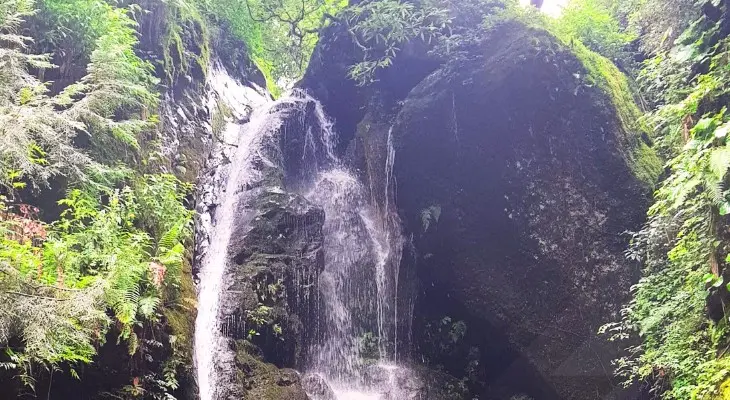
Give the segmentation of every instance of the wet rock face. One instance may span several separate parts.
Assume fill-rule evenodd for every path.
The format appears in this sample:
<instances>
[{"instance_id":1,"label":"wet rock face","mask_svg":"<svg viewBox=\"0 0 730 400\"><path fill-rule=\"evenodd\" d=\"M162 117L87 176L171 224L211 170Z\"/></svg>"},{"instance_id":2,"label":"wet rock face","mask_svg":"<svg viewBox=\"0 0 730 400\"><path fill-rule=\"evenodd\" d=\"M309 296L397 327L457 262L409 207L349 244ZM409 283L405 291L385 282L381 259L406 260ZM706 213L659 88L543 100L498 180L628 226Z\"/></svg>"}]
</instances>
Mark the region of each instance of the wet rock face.
<instances>
[{"instance_id":1,"label":"wet rock face","mask_svg":"<svg viewBox=\"0 0 730 400\"><path fill-rule=\"evenodd\" d=\"M322 240L323 211L308 204L302 197L267 187L254 201L250 208L257 211L249 227L234 230L236 234L229 247L232 267L224 280L228 294L224 313L227 317L224 328L231 337L246 338L259 347L263 357L267 361L281 367L294 367L300 363L309 337L305 324L315 320L315 289L318 276L323 267Z\"/></svg>"},{"instance_id":2,"label":"wet rock face","mask_svg":"<svg viewBox=\"0 0 730 400\"><path fill-rule=\"evenodd\" d=\"M376 186L380 180L370 172L370 165L381 165L388 131L393 134L397 207L411 240L401 266L401 282L418 282L412 333L414 359L442 366L450 373L468 380L472 393L486 399L524 396L543 399L581 399L619 395L611 381L610 361L618 350L597 336L599 326L615 317L637 276L635 268L622 257L628 241L622 232L640 227L648 201L647 191L627 166L622 138L625 133L609 98L597 88L584 83L585 70L573 54L548 34L508 24L492 35L493 39L474 44L440 66L433 63L419 72L398 67L419 58L412 54L400 54L391 73L413 83L410 92L379 83L365 90L347 86L336 71L353 58L340 38L324 38L317 54L329 64L319 65L315 59L303 84L319 96L343 133L350 161ZM465 331L446 350L429 336L429 329L447 317L465 323ZM449 327L442 336L452 341Z\"/></svg>"},{"instance_id":3,"label":"wet rock face","mask_svg":"<svg viewBox=\"0 0 730 400\"><path fill-rule=\"evenodd\" d=\"M308 374L302 380L302 387L316 400L336 400L336 394L326 381L325 378L318 374Z\"/></svg>"},{"instance_id":4,"label":"wet rock face","mask_svg":"<svg viewBox=\"0 0 730 400\"><path fill-rule=\"evenodd\" d=\"M236 367L233 378L244 391L237 393L230 392L220 398L229 399L239 399L248 398L260 400L310 400L302 385L302 380L297 371L290 369L280 369L273 365L262 361L257 357L252 355L253 350L249 348L250 344L243 340L237 340L234 345L236 349L235 363Z\"/></svg>"},{"instance_id":5,"label":"wet rock face","mask_svg":"<svg viewBox=\"0 0 730 400\"><path fill-rule=\"evenodd\" d=\"M428 315L446 297L452 306L438 312L458 314L467 321L467 329L500 332L517 353L511 360L528 364L543 377L552 394L537 386L531 396L541 398L584 399L590 393L608 394L612 388L608 361L616 350L595 336L599 326L614 317L635 278L635 271L622 255L628 241L621 233L639 226L645 207L645 191L627 167L617 138L624 135L607 97L595 89L583 86L577 77L583 72L573 55L562 49L547 57L538 49L557 46L548 36L513 26L499 31L501 40L489 42L471 52L472 58L451 62L421 82L408 96L394 126L397 154L398 203L408 227L414 234L419 278L426 289L420 304L420 316ZM490 345L473 338L487 355Z\"/></svg>"},{"instance_id":6,"label":"wet rock face","mask_svg":"<svg viewBox=\"0 0 730 400\"><path fill-rule=\"evenodd\" d=\"M288 368L298 367L303 361L304 353L312 333L310 325L315 320L317 279L323 267L322 238L324 212L299 195L286 191L284 187L281 154L276 146L277 132L250 156L251 166L226 164L218 166L219 172L206 180L205 187L209 188L208 196L204 195L199 206L201 214L201 233L219 219L218 208L223 194L218 192L222 183L220 176L233 168L249 168L246 172L250 179L237 188L236 212L232 222L232 235L228 244L220 297L220 330L226 351L217 354L222 358L218 394L220 398L252 398L266 400L308 400L296 372ZM209 251L201 239L200 255Z\"/></svg>"}]
</instances>

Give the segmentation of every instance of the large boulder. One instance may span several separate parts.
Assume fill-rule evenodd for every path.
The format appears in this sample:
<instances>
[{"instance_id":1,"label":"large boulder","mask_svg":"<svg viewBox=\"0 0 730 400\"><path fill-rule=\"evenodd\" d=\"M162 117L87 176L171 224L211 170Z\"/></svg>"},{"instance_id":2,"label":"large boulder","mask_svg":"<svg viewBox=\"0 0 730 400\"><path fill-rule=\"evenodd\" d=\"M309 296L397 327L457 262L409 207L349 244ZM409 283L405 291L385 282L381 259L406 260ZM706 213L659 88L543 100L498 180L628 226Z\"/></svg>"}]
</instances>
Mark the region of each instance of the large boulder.
<instances>
[{"instance_id":1,"label":"large boulder","mask_svg":"<svg viewBox=\"0 0 730 400\"><path fill-rule=\"evenodd\" d=\"M605 59L565 45L548 33L509 22L454 53L450 60L438 60L410 46L397 56L393 67L379 74L380 81L363 89L344 78L345 65L355 62L358 52L336 26L325 34L302 84L319 98L335 121L352 167L357 168L379 204L394 198L408 239L400 271L401 298L406 318L413 318L413 329L401 333L414 361L425 360L464 380L474 395L491 400L523 396L542 399L618 398L626 394L614 384L610 362L619 350L596 335L599 327L616 316L639 272L623 256L628 240L623 232L640 227L648 202L652 177L657 175L661 165L640 131L629 120L635 107L622 75ZM382 183L388 178L387 153L389 145L396 150L392 189Z\"/></svg>"},{"instance_id":2,"label":"large boulder","mask_svg":"<svg viewBox=\"0 0 730 400\"><path fill-rule=\"evenodd\" d=\"M413 88L397 117L393 132L397 157L394 171L398 181L398 205L408 229L414 233L418 276L426 289L419 303L421 316L455 313L466 320L467 330L499 331L518 354L513 363L528 363L552 391L526 383L526 392L536 398L586 399L597 393L605 395L613 390L610 362L618 350L596 336L599 326L615 317L637 277L637 269L622 257L627 245L626 231L640 226L647 204L647 186L636 175L656 167L656 159L636 132L627 132L614 106L617 100L587 81L588 72L570 50L546 33L511 24L501 27L492 37L470 51L469 57L449 62ZM491 379L509 380L511 364L507 363L500 368L491 367ZM484 363L489 363L490 344L473 336L481 349ZM439 306L445 297L459 309L453 311Z\"/></svg>"}]
</instances>

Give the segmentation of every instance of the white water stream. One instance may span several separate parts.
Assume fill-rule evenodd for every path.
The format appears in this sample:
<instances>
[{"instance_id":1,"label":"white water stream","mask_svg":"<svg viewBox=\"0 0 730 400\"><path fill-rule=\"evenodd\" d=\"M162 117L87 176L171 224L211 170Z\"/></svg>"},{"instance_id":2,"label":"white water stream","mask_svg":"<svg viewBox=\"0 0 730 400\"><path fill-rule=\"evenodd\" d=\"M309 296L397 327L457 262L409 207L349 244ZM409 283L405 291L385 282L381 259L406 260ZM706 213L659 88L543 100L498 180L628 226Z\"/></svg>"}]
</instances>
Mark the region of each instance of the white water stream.
<instances>
[{"instance_id":1,"label":"white water stream","mask_svg":"<svg viewBox=\"0 0 730 400\"><path fill-rule=\"evenodd\" d=\"M235 120L227 122L222 139L223 143L236 144L223 150L223 156L229 160L232 168L228 168L225 183L225 188L220 195L222 202L216 209L215 218L210 222L210 244L201 262L198 290L198 309L194 339L195 361L201 400L216 400L216 389L218 385L223 364L231 362L233 356L226 347L226 343L220 332L220 302L228 245L232 236L233 223L240 197L247 183L254 178L251 163L251 154L259 150L267 134L271 130L266 128L267 119L262 116L267 115L273 103L267 103L267 99L254 89L242 85L233 79L220 67L214 66L210 76L209 84L212 90L210 109L214 110L216 101L223 102L229 107ZM244 125L237 123L237 119L248 116L252 107L258 108L251 116L251 122Z\"/></svg>"},{"instance_id":2,"label":"white water stream","mask_svg":"<svg viewBox=\"0 0 730 400\"><path fill-rule=\"evenodd\" d=\"M245 91L226 76L213 70L211 86L234 110L234 114L245 115L252 104L256 107L247 123L228 122L224 141L236 145L226 150L224 157L230 161L223 178L225 190L219 193L219 203L210 222L210 245L200 261L198 308L195 338L195 357L201 400L217 400L221 398L218 388L230 381L234 356L221 332L221 300L229 245L235 226L240 229L241 216L251 212L242 209L247 197L247 187L262 178L252 161L271 163L262 153L264 146L279 142L275 136L294 109L302 114L312 110L313 120L302 131L285 133L304 135L303 159L313 181L301 183L301 195L326 212L323 229L324 271L320 274L318 291L320 298L317 321L305 321L305 326L312 326L316 331L316 338L308 350L305 374L318 374L332 388L337 400L377 400L387 397L400 399L398 378L408 374L407 370L396 366L397 332L397 277L402 249L399 221L386 199L384 207L377 207L358 178L336 157L334 124L327 118L320 103L303 92L296 92L275 102L263 103L259 100L230 91ZM369 337L377 343L378 361L366 363L361 353L363 337ZM389 133L387 158L385 167L385 194L390 193L394 156L392 138ZM318 394L311 394L314 400L318 400Z\"/></svg>"}]
</instances>

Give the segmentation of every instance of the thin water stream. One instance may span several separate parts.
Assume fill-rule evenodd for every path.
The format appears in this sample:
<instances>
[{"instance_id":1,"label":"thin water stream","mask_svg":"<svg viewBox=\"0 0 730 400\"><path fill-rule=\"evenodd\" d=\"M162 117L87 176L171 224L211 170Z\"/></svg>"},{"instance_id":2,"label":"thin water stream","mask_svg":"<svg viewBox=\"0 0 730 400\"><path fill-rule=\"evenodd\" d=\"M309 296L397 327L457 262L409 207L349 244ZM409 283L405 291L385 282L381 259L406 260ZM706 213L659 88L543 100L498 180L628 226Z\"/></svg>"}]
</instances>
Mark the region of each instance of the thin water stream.
<instances>
[{"instance_id":1,"label":"thin water stream","mask_svg":"<svg viewBox=\"0 0 730 400\"><path fill-rule=\"evenodd\" d=\"M218 387L227 383L231 369L233 355L222 334L221 294L223 290L228 248L235 226L239 229L242 216L256 214L245 208L248 187L261 178L252 161L266 159L261 153L264 146L279 142L275 136L281 132L283 124L296 112L302 115L310 112L313 118L302 118L303 128L301 132L286 132L304 136L302 154L308 161L302 164L311 180L299 183L296 190L314 205L325 211L323 231L324 269L318 280L319 305L316 321L304 321L315 330L315 337L308 349L303 374L317 374L332 388L338 400L373 400L398 397L397 377L408 372L396 365L398 315L397 306L397 276L403 244L398 217L389 205L395 156L390 133L385 171L385 204L378 206L355 174L336 157L334 124L326 116L321 104L304 92L296 91L282 99L257 106L246 124L229 123L225 133L236 146L230 152L224 188L211 223L210 246L200 263L199 303L195 339L195 356L201 400L216 400L221 398ZM364 337L377 344L377 359L365 360ZM316 400L318 394L309 394Z\"/></svg>"}]
</instances>

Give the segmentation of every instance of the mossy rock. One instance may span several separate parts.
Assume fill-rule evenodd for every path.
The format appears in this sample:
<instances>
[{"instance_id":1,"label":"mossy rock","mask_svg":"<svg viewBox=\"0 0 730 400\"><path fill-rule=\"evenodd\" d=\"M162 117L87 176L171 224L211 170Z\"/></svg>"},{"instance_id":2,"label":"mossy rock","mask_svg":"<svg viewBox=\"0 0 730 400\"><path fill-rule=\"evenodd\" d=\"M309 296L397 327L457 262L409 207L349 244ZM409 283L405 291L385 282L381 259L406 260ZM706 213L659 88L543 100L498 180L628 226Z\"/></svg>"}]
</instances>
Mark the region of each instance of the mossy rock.
<instances>
[{"instance_id":1,"label":"mossy rock","mask_svg":"<svg viewBox=\"0 0 730 400\"><path fill-rule=\"evenodd\" d=\"M425 321L447 315L464 320L470 332L465 340L482 351L479 362L498 375L503 371L491 360L504 356L518 361L509 373L529 378L530 386L504 389L506 397L521 392L540 399L582 399L613 390L613 378L602 370L620 350L597 336L596 331L626 300L637 271L627 264L622 253L628 244L622 233L641 226L658 162L639 130L633 130L623 114L637 111L630 93L618 75L604 87L585 81L590 74L618 73L596 59L601 69L590 72L573 50L545 31L510 22L497 28L488 39L473 45L428 77L409 93L393 127L398 206L408 231L413 232L416 251L422 255L416 267L425 295L419 295L414 332L418 342ZM496 394L494 378L482 373L483 390ZM440 212L424 228L424 213Z\"/></svg>"},{"instance_id":2,"label":"mossy rock","mask_svg":"<svg viewBox=\"0 0 730 400\"><path fill-rule=\"evenodd\" d=\"M289 369L279 369L275 365L266 363L254 355L257 349L245 340L236 340L235 362L237 367L235 380L239 386L245 389L245 398L264 400L310 400L301 385L301 378L296 371Z\"/></svg>"},{"instance_id":3,"label":"mossy rock","mask_svg":"<svg viewBox=\"0 0 730 400\"><path fill-rule=\"evenodd\" d=\"M648 141L652 130L643 121L643 114L637 104L638 95L632 88L626 75L622 72L607 58L589 49L579 41L556 36L580 62L586 71L584 82L588 85L594 85L610 99L610 104L614 109L622 127L623 136L624 157L638 179L649 188L654 188L663 170L663 162L656 152L649 145Z\"/></svg>"}]
</instances>

